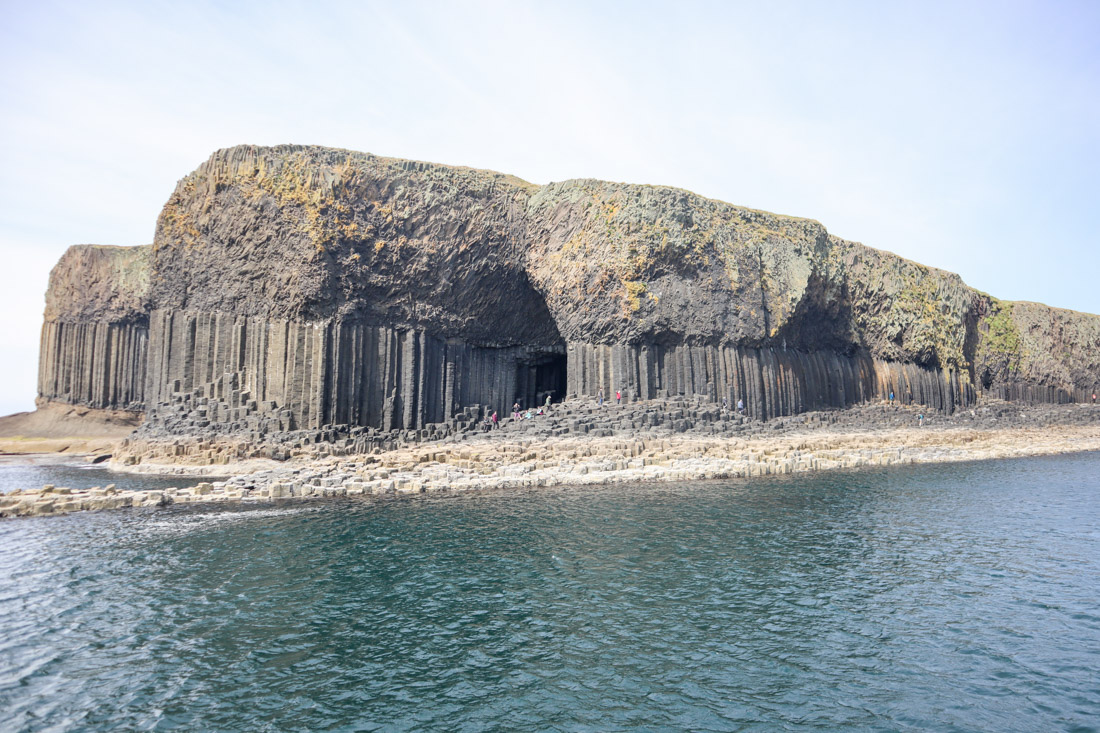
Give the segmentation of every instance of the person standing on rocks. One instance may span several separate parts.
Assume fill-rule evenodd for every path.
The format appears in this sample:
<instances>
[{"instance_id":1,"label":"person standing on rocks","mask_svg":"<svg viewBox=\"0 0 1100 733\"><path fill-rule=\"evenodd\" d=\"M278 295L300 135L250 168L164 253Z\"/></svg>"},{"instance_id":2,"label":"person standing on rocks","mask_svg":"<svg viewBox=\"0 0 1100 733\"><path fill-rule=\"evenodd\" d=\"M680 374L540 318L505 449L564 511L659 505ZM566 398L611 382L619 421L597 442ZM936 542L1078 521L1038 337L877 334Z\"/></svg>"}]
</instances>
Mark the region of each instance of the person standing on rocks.
<instances>
[{"instance_id":1,"label":"person standing on rocks","mask_svg":"<svg viewBox=\"0 0 1100 733\"><path fill-rule=\"evenodd\" d=\"M598 390L597 397L597 402L599 407L602 407L604 399L604 396L602 388Z\"/></svg>"},{"instance_id":2,"label":"person standing on rocks","mask_svg":"<svg viewBox=\"0 0 1100 733\"><path fill-rule=\"evenodd\" d=\"M499 428L499 420L497 411L494 410L491 416L492 426L493 430Z\"/></svg>"},{"instance_id":3,"label":"person standing on rocks","mask_svg":"<svg viewBox=\"0 0 1100 733\"><path fill-rule=\"evenodd\" d=\"M520 412L521 410L520 405L518 401L516 401L513 406L513 419L518 420L520 416Z\"/></svg>"},{"instance_id":4,"label":"person standing on rocks","mask_svg":"<svg viewBox=\"0 0 1100 733\"><path fill-rule=\"evenodd\" d=\"M918 422L918 427L923 427L924 416L923 413L922 413L917 416Z\"/></svg>"},{"instance_id":5,"label":"person standing on rocks","mask_svg":"<svg viewBox=\"0 0 1100 733\"><path fill-rule=\"evenodd\" d=\"M1097 400L1097 396L1095 392L1092 395L1092 401L1095 406Z\"/></svg>"},{"instance_id":6,"label":"person standing on rocks","mask_svg":"<svg viewBox=\"0 0 1100 733\"><path fill-rule=\"evenodd\" d=\"M621 389L617 390L615 395L617 404L621 404L621 400L622 396L621 393Z\"/></svg>"},{"instance_id":7,"label":"person standing on rocks","mask_svg":"<svg viewBox=\"0 0 1100 733\"><path fill-rule=\"evenodd\" d=\"M551 408L551 393L548 392L545 399L545 410L548 414Z\"/></svg>"},{"instance_id":8,"label":"person standing on rocks","mask_svg":"<svg viewBox=\"0 0 1100 733\"><path fill-rule=\"evenodd\" d=\"M742 399L738 399L737 404L737 410L739 415L742 416L744 415L744 404Z\"/></svg>"}]
</instances>

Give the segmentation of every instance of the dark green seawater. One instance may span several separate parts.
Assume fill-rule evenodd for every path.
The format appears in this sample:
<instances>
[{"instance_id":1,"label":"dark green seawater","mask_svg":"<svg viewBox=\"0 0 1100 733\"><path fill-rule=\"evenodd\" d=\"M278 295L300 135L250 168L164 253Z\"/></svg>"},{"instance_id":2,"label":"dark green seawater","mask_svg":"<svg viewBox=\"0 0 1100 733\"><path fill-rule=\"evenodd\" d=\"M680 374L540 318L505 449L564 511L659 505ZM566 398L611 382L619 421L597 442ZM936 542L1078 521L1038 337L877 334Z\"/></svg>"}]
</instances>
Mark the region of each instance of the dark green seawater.
<instances>
[{"instance_id":1,"label":"dark green seawater","mask_svg":"<svg viewBox=\"0 0 1100 733\"><path fill-rule=\"evenodd\" d=\"M243 508L141 510L0 522L0 731L659 730L1092 731L1100 720L1100 453L1071 456L818 474L770 480L469 494L366 503L285 504Z\"/></svg>"}]
</instances>

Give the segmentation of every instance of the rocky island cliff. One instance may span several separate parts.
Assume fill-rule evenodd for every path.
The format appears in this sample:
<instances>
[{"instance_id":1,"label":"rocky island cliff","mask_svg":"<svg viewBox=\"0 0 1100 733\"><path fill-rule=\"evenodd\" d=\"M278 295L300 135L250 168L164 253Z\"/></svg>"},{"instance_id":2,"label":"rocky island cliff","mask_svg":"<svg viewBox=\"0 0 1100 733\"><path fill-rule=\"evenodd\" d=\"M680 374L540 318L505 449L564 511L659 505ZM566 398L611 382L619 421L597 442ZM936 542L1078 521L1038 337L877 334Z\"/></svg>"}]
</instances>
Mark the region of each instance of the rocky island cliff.
<instances>
[{"instance_id":1,"label":"rocky island cliff","mask_svg":"<svg viewBox=\"0 0 1100 733\"><path fill-rule=\"evenodd\" d=\"M254 436L338 426L418 431L479 407L508 413L512 404L620 391L631 401L692 394L713 402L744 400L747 414L764 419L882 399L893 391L898 400L948 412L986 396L1030 402L1085 402L1100 385L1100 317L1028 303L1002 301L968 287L958 276L832 236L817 222L734 206L673 188L577 180L538 186L501 173L393 159L319 146L237 147L221 150L179 182L159 216L153 245L133 248L74 246L52 271L42 336L39 400L145 412L145 424L172 435L206 431Z\"/></svg>"}]
</instances>

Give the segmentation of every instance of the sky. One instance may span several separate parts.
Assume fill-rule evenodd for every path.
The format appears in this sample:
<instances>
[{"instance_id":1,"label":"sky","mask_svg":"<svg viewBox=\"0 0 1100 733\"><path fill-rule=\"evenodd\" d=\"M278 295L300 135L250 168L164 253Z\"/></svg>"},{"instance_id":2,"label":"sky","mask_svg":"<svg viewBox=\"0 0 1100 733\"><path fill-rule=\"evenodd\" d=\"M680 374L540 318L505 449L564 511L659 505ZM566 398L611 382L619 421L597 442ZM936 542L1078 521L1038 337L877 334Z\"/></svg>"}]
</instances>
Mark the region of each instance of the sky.
<instances>
[{"instance_id":1,"label":"sky","mask_svg":"<svg viewBox=\"0 0 1100 733\"><path fill-rule=\"evenodd\" d=\"M538 184L583 177L676 186L739 205L818 220L833 234L960 274L969 285L997 296L1100 314L1098 217L1100 206L1100 2L565 2L108 2L0 1L0 380L0 415L33 408L41 321L49 270L71 243L144 244L153 241L156 217L177 182L218 149L238 144L320 144L390 156L500 170Z\"/></svg>"}]
</instances>

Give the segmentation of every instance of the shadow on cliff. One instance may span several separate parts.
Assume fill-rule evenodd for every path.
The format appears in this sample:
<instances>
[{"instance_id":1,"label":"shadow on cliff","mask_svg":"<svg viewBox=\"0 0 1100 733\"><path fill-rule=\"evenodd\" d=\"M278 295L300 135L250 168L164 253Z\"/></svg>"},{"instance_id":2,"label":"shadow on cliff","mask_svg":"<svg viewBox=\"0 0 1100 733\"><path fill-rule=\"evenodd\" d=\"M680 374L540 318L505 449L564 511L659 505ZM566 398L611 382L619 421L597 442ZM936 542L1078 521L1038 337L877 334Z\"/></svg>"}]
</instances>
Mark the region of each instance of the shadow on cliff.
<instances>
[{"instance_id":1,"label":"shadow on cliff","mask_svg":"<svg viewBox=\"0 0 1100 733\"><path fill-rule=\"evenodd\" d=\"M769 341L767 345L790 348L806 351L829 351L842 355L851 356L861 349L855 334L852 299L846 282L831 282L815 271L808 280L805 293L792 314Z\"/></svg>"}]
</instances>

